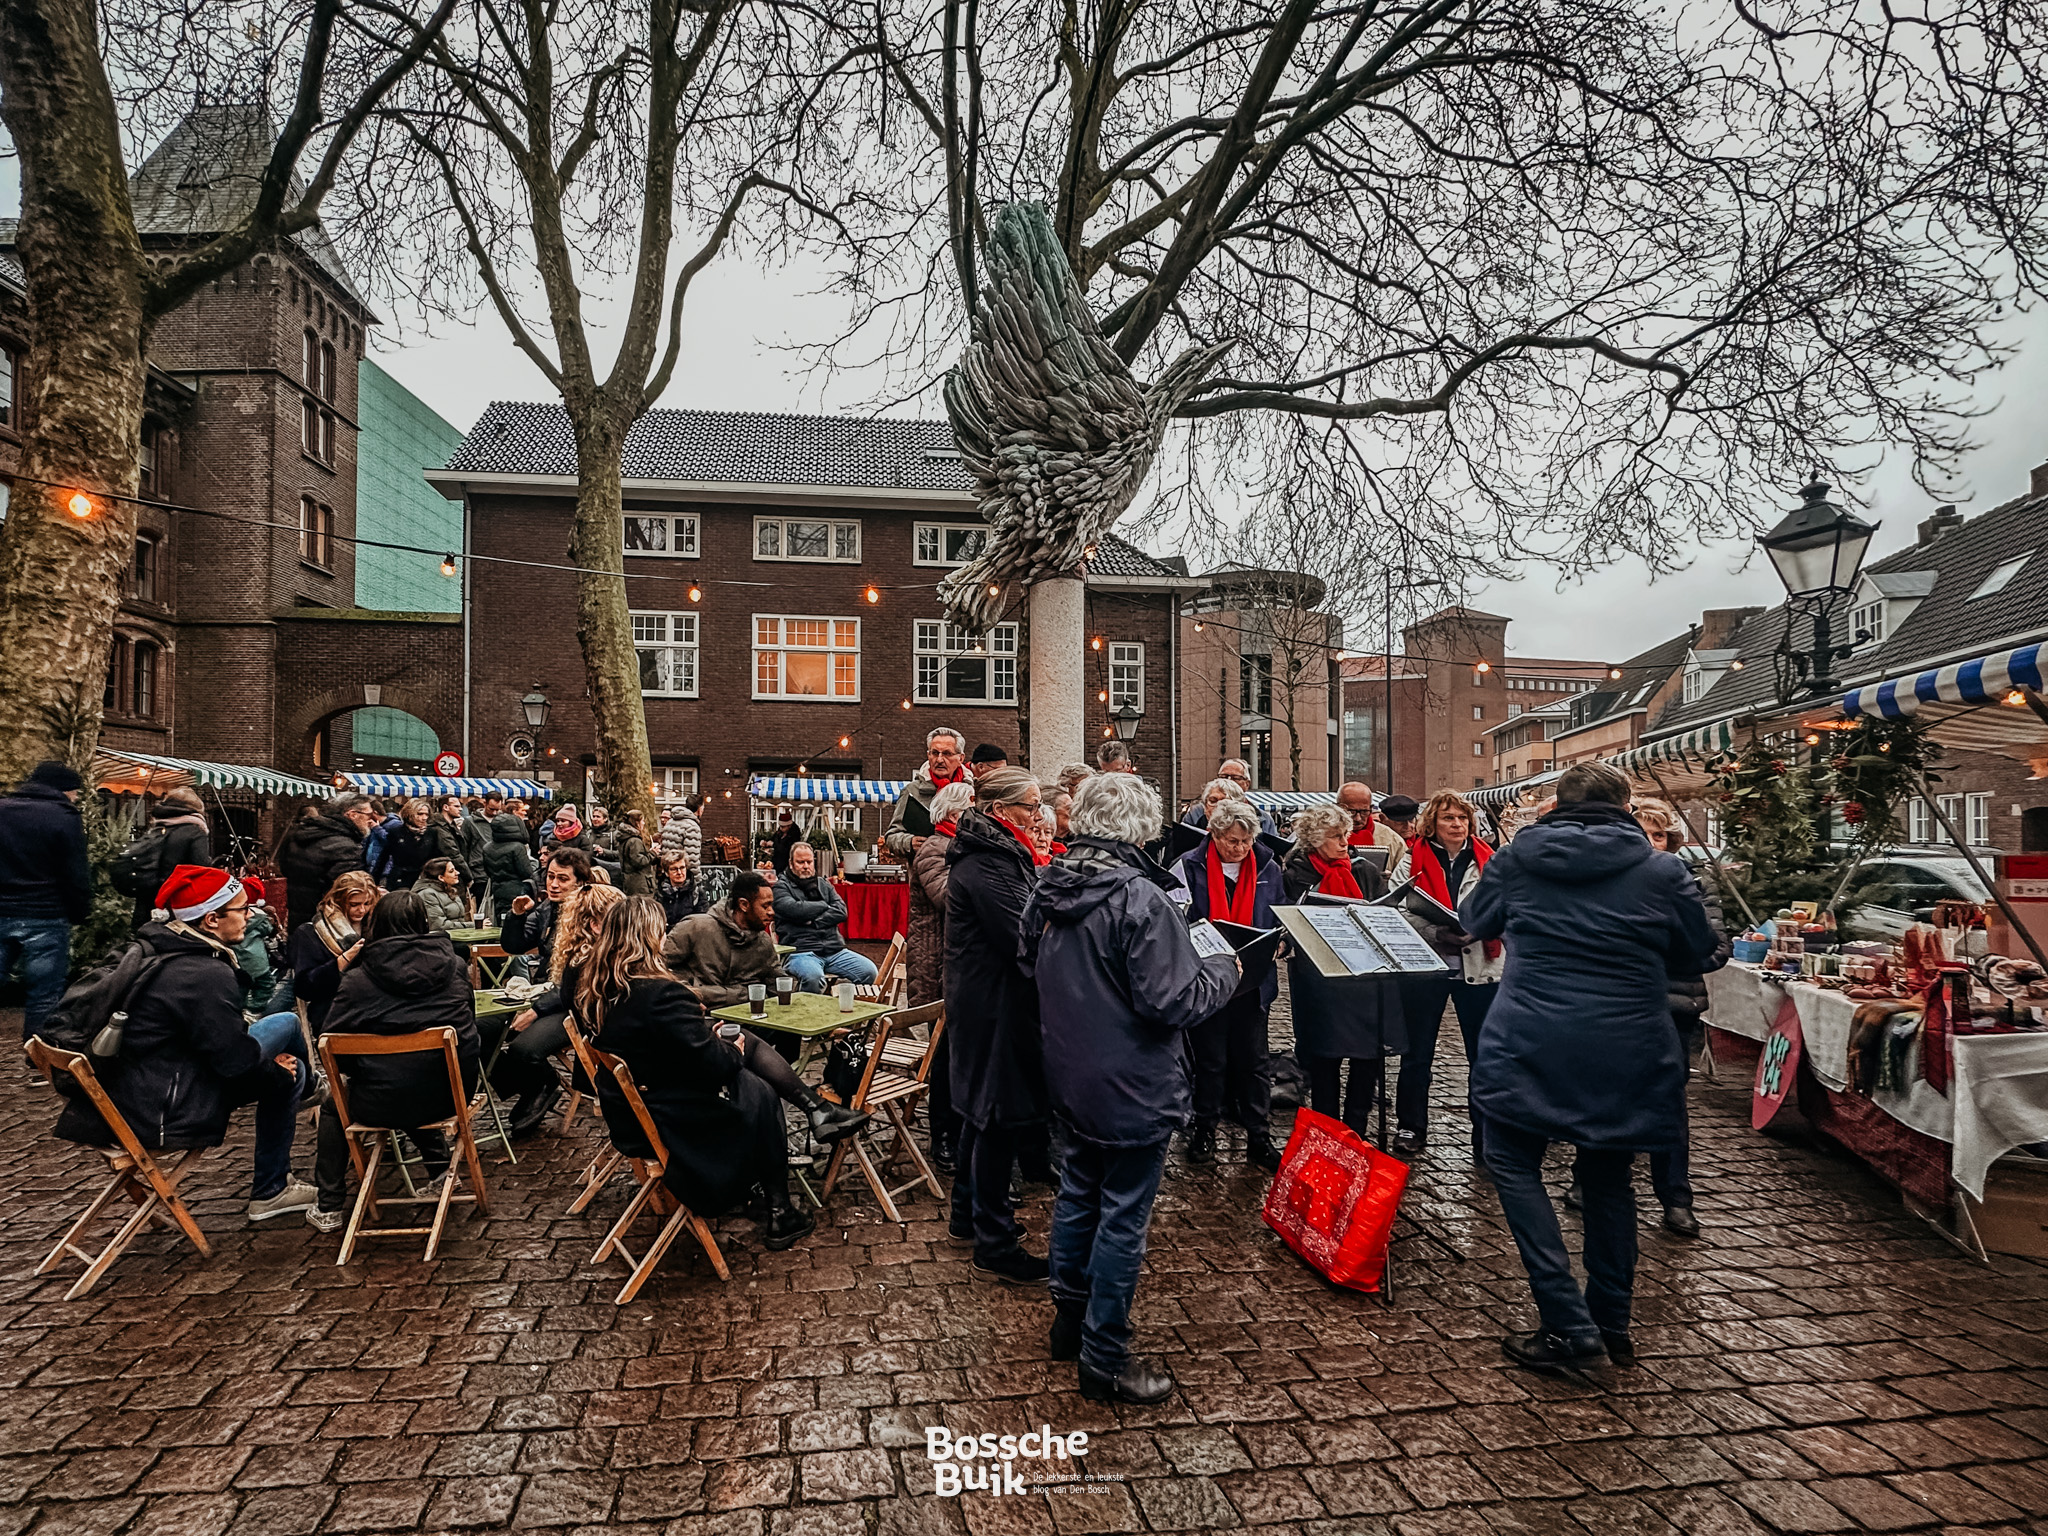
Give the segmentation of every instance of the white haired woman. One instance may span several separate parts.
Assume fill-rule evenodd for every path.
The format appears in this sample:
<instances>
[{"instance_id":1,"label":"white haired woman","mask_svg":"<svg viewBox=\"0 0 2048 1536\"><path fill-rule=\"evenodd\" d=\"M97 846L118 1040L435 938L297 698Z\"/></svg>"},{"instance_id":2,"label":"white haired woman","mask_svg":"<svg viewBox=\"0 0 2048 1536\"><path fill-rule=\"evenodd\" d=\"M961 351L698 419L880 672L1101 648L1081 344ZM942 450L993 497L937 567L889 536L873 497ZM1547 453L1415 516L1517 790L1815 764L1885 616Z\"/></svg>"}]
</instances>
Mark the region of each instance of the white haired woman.
<instances>
[{"instance_id":1,"label":"white haired woman","mask_svg":"<svg viewBox=\"0 0 2048 1536\"><path fill-rule=\"evenodd\" d=\"M1133 774L1110 773L1085 780L1075 795L1069 848L1046 868L1022 916L1022 958L1037 984L1048 1096L1068 1133L1051 1239L1051 1285L1057 1313L1049 1345L1054 1359L1080 1361L1080 1389L1090 1400L1156 1404L1173 1391L1174 1380L1160 1365L1131 1358L1130 1313L1170 1134L1188 1122L1192 1101L1183 1035L1225 1005L1241 976L1234 956L1199 957L1157 868L1140 850L1161 832L1158 794Z\"/></svg>"},{"instance_id":2,"label":"white haired woman","mask_svg":"<svg viewBox=\"0 0 2048 1536\"><path fill-rule=\"evenodd\" d=\"M1211 1163L1216 1155L1216 1127L1225 1115L1246 1130L1246 1161L1269 1171L1278 1170L1281 1157L1270 1135L1269 1085L1267 1080L1268 1012L1277 993L1277 970L1269 966L1246 980L1219 1011L1189 1031L1195 1069L1193 1121L1185 1145L1189 1162ZM1181 858L1181 868L1191 896L1191 916L1262 929L1277 926L1271 908L1286 899L1279 863L1259 847L1260 814L1231 789L1208 811L1208 838Z\"/></svg>"},{"instance_id":3,"label":"white haired woman","mask_svg":"<svg viewBox=\"0 0 2048 1536\"><path fill-rule=\"evenodd\" d=\"M905 958L906 985L909 1007L922 1007L943 999L948 875L947 855L953 843L959 817L974 805L974 784L968 780L945 785L931 798L932 834L920 840L912 856ZM951 1177L956 1166L959 1117L953 1108L950 1075L950 1035L943 1035L931 1069L929 1109L931 1162L939 1171Z\"/></svg>"},{"instance_id":4,"label":"white haired woman","mask_svg":"<svg viewBox=\"0 0 2048 1536\"><path fill-rule=\"evenodd\" d=\"M1290 995L1296 1054L1309 1080L1312 1110L1339 1119L1363 1137L1369 1133L1372 1106L1383 1090L1384 1057L1401 1053L1407 1047L1398 994L1393 978L1327 978L1296 949L1289 959ZM1354 826L1349 812L1335 805L1316 805L1300 811L1292 825L1294 845L1280 863L1288 901L1298 902L1310 892L1369 900L1385 892L1381 871L1348 845Z\"/></svg>"}]
</instances>

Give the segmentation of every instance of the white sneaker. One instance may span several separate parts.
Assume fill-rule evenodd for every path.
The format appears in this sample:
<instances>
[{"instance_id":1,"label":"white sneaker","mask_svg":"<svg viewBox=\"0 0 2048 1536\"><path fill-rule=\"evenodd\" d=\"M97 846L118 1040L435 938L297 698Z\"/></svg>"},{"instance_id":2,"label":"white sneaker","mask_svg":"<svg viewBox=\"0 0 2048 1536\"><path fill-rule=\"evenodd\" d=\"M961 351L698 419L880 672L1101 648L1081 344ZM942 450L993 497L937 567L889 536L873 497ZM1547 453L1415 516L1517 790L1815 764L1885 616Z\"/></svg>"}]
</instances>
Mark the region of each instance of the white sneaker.
<instances>
[{"instance_id":1,"label":"white sneaker","mask_svg":"<svg viewBox=\"0 0 2048 1536\"><path fill-rule=\"evenodd\" d=\"M305 1219L309 1226L322 1233L332 1233L340 1230L346 1225L348 1214L345 1210L326 1211L315 1207L306 1210Z\"/></svg>"},{"instance_id":2,"label":"white sneaker","mask_svg":"<svg viewBox=\"0 0 2048 1536\"><path fill-rule=\"evenodd\" d=\"M289 1178L286 1187L274 1196L249 1202L247 1209L248 1220L261 1221L314 1207L317 1202L317 1191L313 1185Z\"/></svg>"}]
</instances>

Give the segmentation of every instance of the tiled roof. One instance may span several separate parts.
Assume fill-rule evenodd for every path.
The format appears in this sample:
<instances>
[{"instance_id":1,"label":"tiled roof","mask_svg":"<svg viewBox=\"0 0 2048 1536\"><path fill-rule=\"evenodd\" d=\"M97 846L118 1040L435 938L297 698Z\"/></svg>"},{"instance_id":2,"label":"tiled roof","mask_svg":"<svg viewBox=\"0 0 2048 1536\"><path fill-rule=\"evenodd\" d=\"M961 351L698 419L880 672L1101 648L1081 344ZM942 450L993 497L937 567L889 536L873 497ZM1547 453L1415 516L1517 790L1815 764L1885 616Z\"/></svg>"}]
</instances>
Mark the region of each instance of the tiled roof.
<instances>
[{"instance_id":1,"label":"tiled roof","mask_svg":"<svg viewBox=\"0 0 2048 1536\"><path fill-rule=\"evenodd\" d=\"M1087 563L1090 574L1130 579L1161 579L1188 580L1187 574L1145 553L1124 539L1111 533L1098 542L1095 556Z\"/></svg>"},{"instance_id":2,"label":"tiled roof","mask_svg":"<svg viewBox=\"0 0 2048 1536\"><path fill-rule=\"evenodd\" d=\"M1907 548L1868 566L1871 575L1933 571L1932 590L1881 643L1863 648L1836 667L1845 687L1916 671L1943 658L1963 658L2048 632L2048 497L2029 494L1985 512L1930 542ZM1675 700L1653 724L1650 733L1658 736L1777 705L1777 681L1773 655L1787 631L1788 611L1782 604L1743 624L1726 642L1742 656L1744 670L1726 672L1691 705ZM2027 553L2033 557L1999 592L1973 600L1971 595L1993 568ZM1845 595L1831 604L1831 630L1838 644L1848 639L1847 611L1855 599ZM1810 620L1801 612L1793 644L1810 648Z\"/></svg>"},{"instance_id":3,"label":"tiled roof","mask_svg":"<svg viewBox=\"0 0 2048 1536\"><path fill-rule=\"evenodd\" d=\"M21 294L26 295L25 271L14 248L18 221L13 219L0 219L0 280Z\"/></svg>"},{"instance_id":4,"label":"tiled roof","mask_svg":"<svg viewBox=\"0 0 2048 1536\"><path fill-rule=\"evenodd\" d=\"M1574 715L1581 722L1571 729L1582 729L1619 712L1647 705L1676 669L1682 666L1698 632L1696 625L1618 664L1623 676L1604 689L1580 696L1574 703Z\"/></svg>"}]
</instances>

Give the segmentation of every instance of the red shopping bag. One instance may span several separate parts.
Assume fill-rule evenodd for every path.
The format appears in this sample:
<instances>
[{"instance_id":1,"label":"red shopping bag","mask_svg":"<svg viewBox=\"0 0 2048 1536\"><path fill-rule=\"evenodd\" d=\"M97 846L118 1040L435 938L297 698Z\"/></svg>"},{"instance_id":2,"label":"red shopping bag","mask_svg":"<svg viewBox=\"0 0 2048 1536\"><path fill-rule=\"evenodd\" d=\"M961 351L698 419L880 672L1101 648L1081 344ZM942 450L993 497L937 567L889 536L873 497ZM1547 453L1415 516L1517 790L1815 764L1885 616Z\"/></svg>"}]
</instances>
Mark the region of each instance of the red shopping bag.
<instances>
[{"instance_id":1,"label":"red shopping bag","mask_svg":"<svg viewBox=\"0 0 2048 1536\"><path fill-rule=\"evenodd\" d=\"M1390 1235L1409 1173L1407 1164L1376 1149L1339 1121L1304 1108L1297 1112L1292 1134L1264 1205L1264 1220L1312 1267L1336 1284L1368 1292L1379 1291Z\"/></svg>"}]
</instances>

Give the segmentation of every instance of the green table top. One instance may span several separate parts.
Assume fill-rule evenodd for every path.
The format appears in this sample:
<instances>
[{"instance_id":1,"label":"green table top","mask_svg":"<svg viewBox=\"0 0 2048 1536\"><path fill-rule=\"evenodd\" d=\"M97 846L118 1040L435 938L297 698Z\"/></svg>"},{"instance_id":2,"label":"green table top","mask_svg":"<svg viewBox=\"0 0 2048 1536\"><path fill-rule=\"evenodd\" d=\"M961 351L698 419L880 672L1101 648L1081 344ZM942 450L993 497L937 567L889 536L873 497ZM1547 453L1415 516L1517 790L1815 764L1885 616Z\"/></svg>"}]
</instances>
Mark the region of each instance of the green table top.
<instances>
[{"instance_id":1,"label":"green table top","mask_svg":"<svg viewBox=\"0 0 2048 1536\"><path fill-rule=\"evenodd\" d=\"M796 946L785 944L776 944L776 951L779 958L785 958L796 952Z\"/></svg>"},{"instance_id":2,"label":"green table top","mask_svg":"<svg viewBox=\"0 0 2048 1536\"><path fill-rule=\"evenodd\" d=\"M815 1037L870 1021L896 1010L886 1004L856 1002L851 1012L841 1012L833 996L798 992L787 1006L779 1004L771 993L764 1015L754 1016L747 1002L711 1010L711 1017L738 1022L759 1029L772 1029L803 1037Z\"/></svg>"},{"instance_id":3,"label":"green table top","mask_svg":"<svg viewBox=\"0 0 2048 1536\"><path fill-rule=\"evenodd\" d=\"M501 938L501 929L496 927L488 928L467 928L447 930L449 938L457 942L472 944L494 944Z\"/></svg>"},{"instance_id":4,"label":"green table top","mask_svg":"<svg viewBox=\"0 0 2048 1536\"><path fill-rule=\"evenodd\" d=\"M480 1020L515 1015L524 1010L525 1005L509 1003L500 1000L493 989L485 989L474 992L475 1016Z\"/></svg>"}]
</instances>

